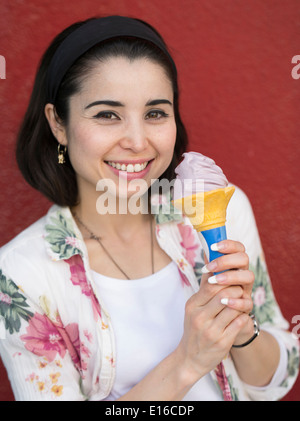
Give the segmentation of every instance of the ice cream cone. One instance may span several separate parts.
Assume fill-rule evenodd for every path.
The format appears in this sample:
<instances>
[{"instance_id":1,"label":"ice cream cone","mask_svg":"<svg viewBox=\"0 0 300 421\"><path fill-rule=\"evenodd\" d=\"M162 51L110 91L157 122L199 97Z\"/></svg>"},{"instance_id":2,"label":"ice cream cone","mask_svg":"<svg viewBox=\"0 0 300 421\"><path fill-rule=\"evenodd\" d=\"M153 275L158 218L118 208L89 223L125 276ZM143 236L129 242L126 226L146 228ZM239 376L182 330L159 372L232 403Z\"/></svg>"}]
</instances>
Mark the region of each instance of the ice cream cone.
<instances>
[{"instance_id":1,"label":"ice cream cone","mask_svg":"<svg viewBox=\"0 0 300 421\"><path fill-rule=\"evenodd\" d=\"M235 190L235 186L230 186L205 192L200 192L193 195L181 198L173 201L174 207L181 210L186 216L188 216L193 226L197 232L201 232L207 230L224 226L226 221L226 212L228 204Z\"/></svg>"}]
</instances>

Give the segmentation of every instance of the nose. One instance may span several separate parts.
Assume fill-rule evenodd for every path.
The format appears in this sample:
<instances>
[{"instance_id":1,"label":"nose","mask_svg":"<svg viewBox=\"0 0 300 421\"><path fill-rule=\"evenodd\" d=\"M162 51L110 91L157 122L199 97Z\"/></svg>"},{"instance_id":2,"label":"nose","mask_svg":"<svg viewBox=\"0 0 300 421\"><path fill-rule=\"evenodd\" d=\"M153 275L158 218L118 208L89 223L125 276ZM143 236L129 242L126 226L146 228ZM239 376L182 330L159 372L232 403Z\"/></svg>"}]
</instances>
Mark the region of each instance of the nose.
<instances>
[{"instance_id":1,"label":"nose","mask_svg":"<svg viewBox=\"0 0 300 421\"><path fill-rule=\"evenodd\" d=\"M142 121L132 121L126 125L125 131L122 138L120 142L120 146L125 149L131 149L135 153L139 153L143 151L147 148L149 142L147 137L146 130Z\"/></svg>"}]
</instances>

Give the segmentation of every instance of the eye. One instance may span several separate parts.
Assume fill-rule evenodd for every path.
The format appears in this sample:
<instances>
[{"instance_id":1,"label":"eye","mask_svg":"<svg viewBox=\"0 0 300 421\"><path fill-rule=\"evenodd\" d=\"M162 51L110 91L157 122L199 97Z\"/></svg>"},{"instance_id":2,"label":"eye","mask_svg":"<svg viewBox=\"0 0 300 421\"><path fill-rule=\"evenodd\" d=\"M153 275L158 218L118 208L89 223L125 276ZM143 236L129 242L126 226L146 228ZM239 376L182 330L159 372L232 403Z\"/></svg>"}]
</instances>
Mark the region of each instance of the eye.
<instances>
[{"instance_id":1,"label":"eye","mask_svg":"<svg viewBox=\"0 0 300 421\"><path fill-rule=\"evenodd\" d=\"M107 120L110 121L115 120L120 118L114 113L109 111L101 111L103 112L99 112L96 116L95 114L94 118L99 119Z\"/></svg>"},{"instance_id":2,"label":"eye","mask_svg":"<svg viewBox=\"0 0 300 421\"><path fill-rule=\"evenodd\" d=\"M146 119L159 120L165 117L168 117L168 114L161 110L152 110L148 112L146 116Z\"/></svg>"}]
</instances>

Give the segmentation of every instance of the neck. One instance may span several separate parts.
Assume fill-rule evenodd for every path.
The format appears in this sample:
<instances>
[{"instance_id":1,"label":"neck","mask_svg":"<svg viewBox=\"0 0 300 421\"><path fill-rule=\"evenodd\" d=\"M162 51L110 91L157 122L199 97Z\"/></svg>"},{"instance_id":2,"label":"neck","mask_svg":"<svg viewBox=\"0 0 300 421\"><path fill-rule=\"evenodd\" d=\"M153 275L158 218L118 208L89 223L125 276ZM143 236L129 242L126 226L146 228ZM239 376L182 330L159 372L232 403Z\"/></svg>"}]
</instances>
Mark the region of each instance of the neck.
<instances>
[{"instance_id":1,"label":"neck","mask_svg":"<svg viewBox=\"0 0 300 421\"><path fill-rule=\"evenodd\" d=\"M116 200L116 207L109 212L104 213L102 209L95 205L95 202L85 200L81 200L79 204L72 209L72 212L76 214L95 235L103 237L110 236L115 236L121 238L127 239L141 230L141 227L151 218L151 214L148 213L147 198L148 197L144 196L138 213L132 213L130 210L130 200L122 203L120 200Z\"/></svg>"}]
</instances>

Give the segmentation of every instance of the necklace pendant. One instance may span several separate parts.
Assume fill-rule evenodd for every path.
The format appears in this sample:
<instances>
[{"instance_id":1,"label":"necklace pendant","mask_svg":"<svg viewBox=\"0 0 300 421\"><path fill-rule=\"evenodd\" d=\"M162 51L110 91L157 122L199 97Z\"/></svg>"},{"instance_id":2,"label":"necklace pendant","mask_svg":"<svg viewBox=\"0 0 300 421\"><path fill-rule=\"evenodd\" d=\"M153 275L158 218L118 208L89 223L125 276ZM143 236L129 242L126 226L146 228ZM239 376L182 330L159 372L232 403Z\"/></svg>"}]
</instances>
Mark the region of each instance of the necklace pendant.
<instances>
[{"instance_id":1,"label":"necklace pendant","mask_svg":"<svg viewBox=\"0 0 300 421\"><path fill-rule=\"evenodd\" d=\"M96 235L92 233L90 236L90 240L91 239L98 241L100 240L100 238L96 236Z\"/></svg>"}]
</instances>

